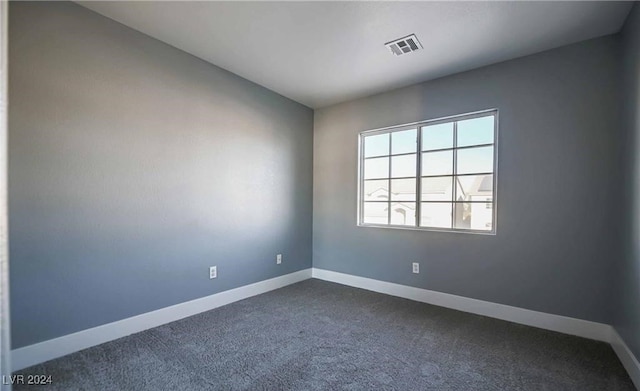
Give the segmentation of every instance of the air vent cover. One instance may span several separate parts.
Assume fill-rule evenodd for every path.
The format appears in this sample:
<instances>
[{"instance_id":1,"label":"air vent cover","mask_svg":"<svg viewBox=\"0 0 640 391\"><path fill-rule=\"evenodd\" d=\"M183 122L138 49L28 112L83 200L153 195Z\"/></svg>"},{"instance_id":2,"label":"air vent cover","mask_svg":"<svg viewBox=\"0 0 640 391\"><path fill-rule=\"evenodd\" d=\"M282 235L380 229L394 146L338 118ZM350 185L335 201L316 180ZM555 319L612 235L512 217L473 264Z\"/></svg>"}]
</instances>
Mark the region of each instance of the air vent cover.
<instances>
[{"instance_id":1,"label":"air vent cover","mask_svg":"<svg viewBox=\"0 0 640 391\"><path fill-rule=\"evenodd\" d=\"M391 51L394 55L398 56L422 49L423 48L421 44L414 33L405 37L394 40L385 44Z\"/></svg>"}]
</instances>

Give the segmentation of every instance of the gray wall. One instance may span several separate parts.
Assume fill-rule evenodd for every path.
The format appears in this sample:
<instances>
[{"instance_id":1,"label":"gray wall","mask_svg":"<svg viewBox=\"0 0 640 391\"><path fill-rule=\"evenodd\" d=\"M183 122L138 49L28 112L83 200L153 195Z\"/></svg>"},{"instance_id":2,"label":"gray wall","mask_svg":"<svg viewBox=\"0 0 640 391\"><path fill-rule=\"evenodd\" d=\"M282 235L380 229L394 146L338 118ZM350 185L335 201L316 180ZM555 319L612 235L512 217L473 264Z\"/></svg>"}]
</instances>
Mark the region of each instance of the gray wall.
<instances>
[{"instance_id":1,"label":"gray wall","mask_svg":"<svg viewBox=\"0 0 640 391\"><path fill-rule=\"evenodd\" d=\"M312 110L223 70L72 3L10 3L10 90L9 157L11 285L13 349L269 278L311 267L312 165ZM218 279L208 280L208 266L218 265ZM275 265L276 252L285 255L283 265Z\"/></svg>"},{"instance_id":2,"label":"gray wall","mask_svg":"<svg viewBox=\"0 0 640 391\"><path fill-rule=\"evenodd\" d=\"M636 356L640 359L640 160L638 156L640 149L640 7L635 5L625 24L622 34L622 39L624 54L623 68L624 84L624 129L628 132L625 140L627 145L626 156L628 157L624 193L627 197L623 204L625 208L621 212L626 220L624 225L625 253L618 265L616 280L614 284L616 288L616 295L614 303L615 317L613 324L616 329Z\"/></svg>"},{"instance_id":3,"label":"gray wall","mask_svg":"<svg viewBox=\"0 0 640 391\"><path fill-rule=\"evenodd\" d=\"M619 202L617 189L620 181L618 93L619 47L617 37L605 37L318 110L314 118L314 180L313 261L315 267L566 316L608 323L612 316L610 306L613 262L619 245L615 207ZM500 109L497 226L497 236L356 227L357 135L363 130L476 111L491 108ZM411 274L412 261L421 262L420 275Z\"/></svg>"},{"instance_id":4,"label":"gray wall","mask_svg":"<svg viewBox=\"0 0 640 391\"><path fill-rule=\"evenodd\" d=\"M638 178L640 162L633 157L640 148L639 78L640 12L636 6L624 30L627 139L623 139L619 120L618 37L605 37L315 111L315 122L312 110L72 3L10 3L10 92L9 179L13 349L311 266L312 173L313 179L313 260L316 267L579 318L614 324L636 355L640 356L640 312L636 304L640 301L640 182L627 180L626 204L613 188L622 188L622 155L630 156L628 176ZM496 107L500 112L497 236L355 227L356 199L357 134L362 130ZM208 280L209 265L218 265L219 279ZM410 262L421 261L421 275L410 274ZM621 214L629 217L622 231L616 218ZM275 253L284 253L284 264L275 266ZM611 264L621 258L614 275Z\"/></svg>"}]
</instances>

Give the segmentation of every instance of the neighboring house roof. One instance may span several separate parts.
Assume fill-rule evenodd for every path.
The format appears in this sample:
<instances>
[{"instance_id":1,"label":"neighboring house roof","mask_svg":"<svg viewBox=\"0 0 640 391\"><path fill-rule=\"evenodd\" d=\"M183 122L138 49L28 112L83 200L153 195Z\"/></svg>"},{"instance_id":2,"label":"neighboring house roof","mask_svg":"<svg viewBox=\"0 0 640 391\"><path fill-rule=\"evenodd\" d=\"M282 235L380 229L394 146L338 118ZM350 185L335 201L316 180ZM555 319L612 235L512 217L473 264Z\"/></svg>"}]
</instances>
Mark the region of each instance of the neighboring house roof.
<instances>
[{"instance_id":1,"label":"neighboring house roof","mask_svg":"<svg viewBox=\"0 0 640 391\"><path fill-rule=\"evenodd\" d=\"M480 175L476 176L471 185L466 187L466 192L463 192L463 194L458 194L458 198L464 197L465 199L470 196L484 195L485 196L493 191L493 175ZM459 186L463 186L462 185L459 181Z\"/></svg>"},{"instance_id":2,"label":"neighboring house roof","mask_svg":"<svg viewBox=\"0 0 640 391\"><path fill-rule=\"evenodd\" d=\"M446 193L451 190L452 184L451 179L446 180L435 180L423 181L421 190L423 194L442 194Z\"/></svg>"},{"instance_id":3,"label":"neighboring house roof","mask_svg":"<svg viewBox=\"0 0 640 391\"><path fill-rule=\"evenodd\" d=\"M388 199L388 193L387 189L383 188L379 188L375 190L366 194L368 197ZM409 192L410 191L406 192L392 192L392 196L397 196L405 194L413 196L411 198L415 198L415 191Z\"/></svg>"},{"instance_id":4,"label":"neighboring house roof","mask_svg":"<svg viewBox=\"0 0 640 391\"><path fill-rule=\"evenodd\" d=\"M395 201L397 202L392 201L393 207L396 210L400 208L408 209L411 210L415 210L415 202L411 202L407 203L401 202Z\"/></svg>"},{"instance_id":5,"label":"neighboring house roof","mask_svg":"<svg viewBox=\"0 0 640 391\"><path fill-rule=\"evenodd\" d=\"M476 195L488 195L485 193L491 193L493 190L493 175L481 175L476 177L472 185L468 187L466 193L458 196L464 196L464 197ZM421 190L422 194L445 194L451 191L451 180L447 179L448 180L430 180L422 183ZM367 197L375 198L388 199L388 189L381 187L367 193ZM405 194L416 194L413 192L392 192L393 197Z\"/></svg>"},{"instance_id":6,"label":"neighboring house roof","mask_svg":"<svg viewBox=\"0 0 640 391\"><path fill-rule=\"evenodd\" d=\"M493 176L491 175L488 175L484 176L478 188L479 193L480 192L492 192L493 190Z\"/></svg>"},{"instance_id":7,"label":"neighboring house roof","mask_svg":"<svg viewBox=\"0 0 640 391\"><path fill-rule=\"evenodd\" d=\"M415 202L408 201L404 202L405 201L391 201L395 210L400 207L407 209L414 210L415 208ZM379 188L367 194L367 196L374 198L379 198L388 199L387 192L386 188ZM415 194L413 193L404 193L396 192L398 193L393 193L394 195L407 194ZM378 193L378 195L375 194Z\"/></svg>"},{"instance_id":8,"label":"neighboring house roof","mask_svg":"<svg viewBox=\"0 0 640 391\"><path fill-rule=\"evenodd\" d=\"M366 194L368 197L375 198L379 198L388 199L388 193L387 189L381 188L379 188Z\"/></svg>"}]
</instances>

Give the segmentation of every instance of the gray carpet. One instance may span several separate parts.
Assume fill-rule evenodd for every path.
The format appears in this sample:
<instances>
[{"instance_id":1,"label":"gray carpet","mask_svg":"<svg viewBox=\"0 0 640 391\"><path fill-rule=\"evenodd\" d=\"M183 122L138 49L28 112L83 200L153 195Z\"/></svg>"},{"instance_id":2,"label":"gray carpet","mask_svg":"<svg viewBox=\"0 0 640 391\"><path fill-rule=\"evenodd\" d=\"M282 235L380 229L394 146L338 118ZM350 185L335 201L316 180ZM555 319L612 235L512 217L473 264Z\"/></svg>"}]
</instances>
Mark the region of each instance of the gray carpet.
<instances>
[{"instance_id":1,"label":"gray carpet","mask_svg":"<svg viewBox=\"0 0 640 391\"><path fill-rule=\"evenodd\" d=\"M635 390L633 384L609 345L603 343L469 314L317 280L309 280L92 348L21 371L22 374L50 374L54 384L44 387L15 387L15 389L78 390L482 390L580 390Z\"/></svg>"}]
</instances>

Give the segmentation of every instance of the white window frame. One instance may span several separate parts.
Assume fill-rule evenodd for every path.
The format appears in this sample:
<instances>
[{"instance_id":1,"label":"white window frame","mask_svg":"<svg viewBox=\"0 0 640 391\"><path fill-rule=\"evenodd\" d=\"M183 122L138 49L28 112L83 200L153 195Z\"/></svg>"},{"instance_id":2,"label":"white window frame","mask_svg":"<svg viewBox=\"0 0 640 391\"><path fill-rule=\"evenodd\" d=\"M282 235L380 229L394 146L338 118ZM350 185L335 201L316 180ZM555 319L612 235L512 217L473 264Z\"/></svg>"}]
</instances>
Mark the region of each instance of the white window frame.
<instances>
[{"instance_id":1,"label":"white window frame","mask_svg":"<svg viewBox=\"0 0 640 391\"><path fill-rule=\"evenodd\" d=\"M497 229L497 194L498 172L498 109L494 108L475 112L432 119L417 122L362 131L358 135L358 159L357 192L357 226L364 227L411 230L445 232L454 232L487 235L496 235ZM457 150L478 147L485 145L493 145L493 186L492 209L492 230L482 230L462 228L455 228L453 221L451 228L433 227L420 227L422 196L421 188L422 168L422 133L421 128L425 126L434 125L454 122L454 144L452 148L454 165L456 160ZM388 224L363 223L364 189L364 140L366 136L391 133L410 129L416 129L417 136L416 157L416 192L415 225L392 225L389 218ZM487 116L494 116L494 135L493 144L482 144L461 147L457 147L457 122ZM463 203L452 199L452 213L455 217L457 204ZM452 175L455 179L458 175L454 169ZM479 203L485 205L490 204L486 200ZM393 175L389 171L389 176Z\"/></svg>"}]
</instances>

